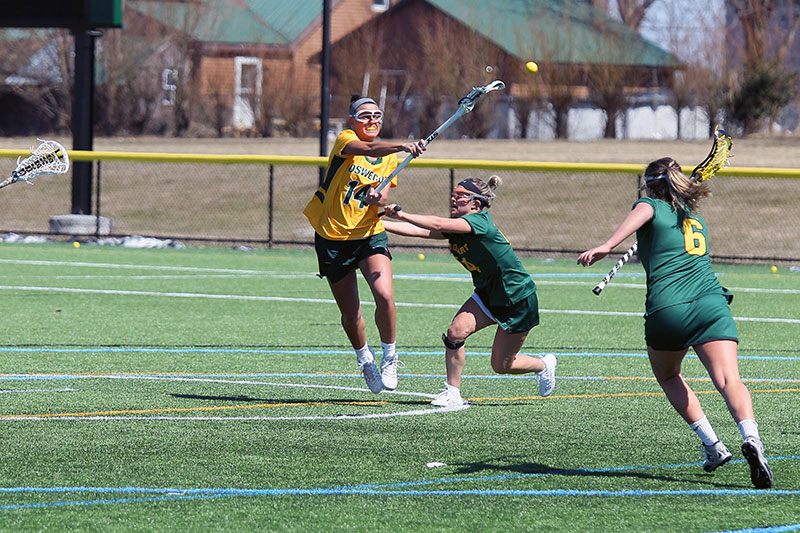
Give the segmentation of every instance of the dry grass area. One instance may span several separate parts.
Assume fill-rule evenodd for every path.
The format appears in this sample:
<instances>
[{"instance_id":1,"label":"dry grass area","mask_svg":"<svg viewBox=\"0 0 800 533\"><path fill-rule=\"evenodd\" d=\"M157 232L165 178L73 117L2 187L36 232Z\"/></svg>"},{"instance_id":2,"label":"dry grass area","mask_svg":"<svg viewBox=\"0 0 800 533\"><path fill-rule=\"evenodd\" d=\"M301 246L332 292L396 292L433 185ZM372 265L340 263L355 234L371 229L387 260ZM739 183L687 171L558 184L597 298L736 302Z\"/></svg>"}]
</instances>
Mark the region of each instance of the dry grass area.
<instances>
[{"instance_id":1,"label":"dry grass area","mask_svg":"<svg viewBox=\"0 0 800 533\"><path fill-rule=\"evenodd\" d=\"M230 240L312 242L313 232L301 212L317 186L318 171L315 167L280 165L274 168L273 220L270 225L268 169L260 165L185 164L108 161L102 165L102 215L113 219L114 234ZM492 215L517 249L579 250L601 242L612 232L636 198L637 176L623 173L588 173L503 171L504 182ZM700 207L713 231L712 253L718 256L786 258L800 258L800 180L780 178L742 178L723 176L711 181L714 197ZM470 159L642 164L669 154L690 170L707 155L710 141L633 141L549 142L494 140L446 140L434 142L424 157L434 159ZM96 139L95 150L108 151L286 155L318 156L319 146L316 139L169 139L148 137ZM49 216L70 212L70 179L41 179L34 188L19 184L0 195L3 216L0 231L47 232ZM411 169L405 169L390 199L415 212L446 214L450 182L449 169ZM800 167L800 141L788 138L736 139L734 167ZM31 139L0 139L0 148L26 148ZM456 170L453 177L458 180L470 175L488 177L490 170ZM419 240L394 238L395 244L419 245ZM7 159L3 167L10 168L13 162ZM71 139L59 139L68 147Z\"/></svg>"},{"instance_id":2,"label":"dry grass area","mask_svg":"<svg viewBox=\"0 0 800 533\"><path fill-rule=\"evenodd\" d=\"M594 141L470 140L438 140L431 145L425 157L440 159L479 159L521 161L547 161L601 163L625 163L646 165L651 160L666 156L673 157L684 166L692 167L704 158L710 147L710 140L682 141L601 140ZM319 139L269 138L180 139L156 137L123 137L101 138L94 140L95 150L145 152L284 155L318 156L320 151ZM791 137L735 138L732 162L733 166L795 168L800 166L800 139ZM25 149L37 142L31 138L0 138L0 148ZM72 143L71 137L57 137L68 149Z\"/></svg>"}]
</instances>

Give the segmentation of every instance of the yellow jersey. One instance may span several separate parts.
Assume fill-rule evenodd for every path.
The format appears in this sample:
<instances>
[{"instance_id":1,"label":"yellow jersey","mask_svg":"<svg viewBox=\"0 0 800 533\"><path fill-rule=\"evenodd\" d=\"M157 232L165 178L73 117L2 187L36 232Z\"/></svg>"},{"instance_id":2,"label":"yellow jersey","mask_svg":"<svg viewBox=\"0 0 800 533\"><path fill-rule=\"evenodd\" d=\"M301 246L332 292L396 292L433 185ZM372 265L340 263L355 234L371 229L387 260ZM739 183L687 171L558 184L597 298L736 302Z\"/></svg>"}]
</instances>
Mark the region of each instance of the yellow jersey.
<instances>
[{"instance_id":1,"label":"yellow jersey","mask_svg":"<svg viewBox=\"0 0 800 533\"><path fill-rule=\"evenodd\" d=\"M374 158L366 156L343 155L342 151L346 145L359 138L353 130L345 129L338 136L329 157L324 180L307 205L303 212L316 232L322 237L332 240L349 240L366 238L386 231L378 215L379 205L367 205L363 202L369 189L381 183L398 165L396 154ZM395 177L389 187L397 187Z\"/></svg>"}]
</instances>

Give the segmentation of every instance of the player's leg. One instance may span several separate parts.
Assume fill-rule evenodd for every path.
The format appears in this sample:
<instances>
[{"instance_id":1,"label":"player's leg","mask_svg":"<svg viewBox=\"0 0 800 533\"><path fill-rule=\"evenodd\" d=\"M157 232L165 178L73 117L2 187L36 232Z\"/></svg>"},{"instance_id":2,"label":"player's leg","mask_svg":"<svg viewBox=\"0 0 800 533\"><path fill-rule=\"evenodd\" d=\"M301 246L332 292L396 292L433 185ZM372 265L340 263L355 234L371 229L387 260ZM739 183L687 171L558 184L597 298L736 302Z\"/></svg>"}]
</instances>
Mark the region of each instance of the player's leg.
<instances>
[{"instance_id":1,"label":"player's leg","mask_svg":"<svg viewBox=\"0 0 800 533\"><path fill-rule=\"evenodd\" d=\"M743 439L742 451L749 464L751 472L751 480L757 488L771 488L773 481L773 476L764 454L764 448L755 419L750 393L740 378L737 356L737 342L730 340L717 340L695 346L695 350L706 368L715 386L725 400L731 414L737 423Z\"/></svg>"},{"instance_id":2,"label":"player's leg","mask_svg":"<svg viewBox=\"0 0 800 533\"><path fill-rule=\"evenodd\" d=\"M442 339L445 346L445 358L447 378L445 383L445 387L441 392L431 403L431 405L442 407L458 406L463 404L460 391L462 374L465 361L465 341L473 333L495 323L492 319L488 317L474 299L470 298L464 303L456 314Z\"/></svg>"},{"instance_id":3,"label":"player's leg","mask_svg":"<svg viewBox=\"0 0 800 533\"><path fill-rule=\"evenodd\" d=\"M690 424L705 416L697 397L688 385L681 374L681 364L688 350L689 349L672 350L658 350L649 346L648 355L654 376L675 410Z\"/></svg>"},{"instance_id":4,"label":"player's leg","mask_svg":"<svg viewBox=\"0 0 800 533\"><path fill-rule=\"evenodd\" d=\"M492 347L491 364L493 371L499 374L520 374L534 372L539 372L545 369L545 364L541 358L518 354L525 341L529 332L527 331L520 333L510 333L502 328L498 327Z\"/></svg>"},{"instance_id":5,"label":"player's leg","mask_svg":"<svg viewBox=\"0 0 800 533\"><path fill-rule=\"evenodd\" d=\"M524 355L519 353L531 329L539 324L538 299L536 292L510 306L496 307L487 308L481 300L476 301L481 307L498 325L492 349L491 362L492 369L498 374L518 374L536 372L540 395L545 396L551 395L555 385L555 372L557 361L555 355L548 354L541 358Z\"/></svg>"},{"instance_id":6,"label":"player's leg","mask_svg":"<svg viewBox=\"0 0 800 533\"><path fill-rule=\"evenodd\" d=\"M393 292L392 268L390 258L382 254L373 254L359 261L359 267L372 292L376 305L375 320L382 342L389 343L394 343L396 334L396 309Z\"/></svg>"},{"instance_id":7,"label":"player's leg","mask_svg":"<svg viewBox=\"0 0 800 533\"><path fill-rule=\"evenodd\" d=\"M453 319L444 337L445 345L447 376L447 383L452 386L460 388L461 382L461 376L465 361L465 349L464 345L467 338L475 332L495 323L480 307L473 298L469 298L461 307Z\"/></svg>"},{"instance_id":8,"label":"player's leg","mask_svg":"<svg viewBox=\"0 0 800 533\"><path fill-rule=\"evenodd\" d=\"M351 270L339 281L329 283L330 288L341 314L341 323L357 355L357 362L371 391L380 392L382 386L379 372L374 362L374 355L366 340L365 323L361 311L356 274L355 270Z\"/></svg>"},{"instance_id":9,"label":"player's leg","mask_svg":"<svg viewBox=\"0 0 800 533\"><path fill-rule=\"evenodd\" d=\"M708 372L714 385L724 398L732 416L737 423L743 420L754 419L754 415L751 397L747 388L741 380L739 370L737 356L737 343L730 340L719 340L705 343L694 347L695 351Z\"/></svg>"},{"instance_id":10,"label":"player's leg","mask_svg":"<svg viewBox=\"0 0 800 533\"><path fill-rule=\"evenodd\" d=\"M351 271L340 280L334 283L329 282L330 288L339 309L341 316L341 322L346 334L354 349L360 348L366 344L365 322L362 316L356 275L355 271Z\"/></svg>"},{"instance_id":11,"label":"player's leg","mask_svg":"<svg viewBox=\"0 0 800 533\"><path fill-rule=\"evenodd\" d=\"M375 320L381 339L383 354L380 366L380 370L383 387L389 390L395 390L398 384L398 367L400 363L396 353L396 307L393 294L393 286L391 260L388 251L383 253L384 248L370 246L370 254L359 261L359 267L371 290L376 304ZM381 253L374 253L373 250L379 250Z\"/></svg>"},{"instance_id":12,"label":"player's leg","mask_svg":"<svg viewBox=\"0 0 800 533\"><path fill-rule=\"evenodd\" d=\"M672 350L658 350L648 346L648 354L653 374L673 407L702 441L702 451L704 459L703 467L708 473L731 460L732 455L718 437L703 411L697 396L687 384L681 373L681 364L688 349Z\"/></svg>"}]
</instances>

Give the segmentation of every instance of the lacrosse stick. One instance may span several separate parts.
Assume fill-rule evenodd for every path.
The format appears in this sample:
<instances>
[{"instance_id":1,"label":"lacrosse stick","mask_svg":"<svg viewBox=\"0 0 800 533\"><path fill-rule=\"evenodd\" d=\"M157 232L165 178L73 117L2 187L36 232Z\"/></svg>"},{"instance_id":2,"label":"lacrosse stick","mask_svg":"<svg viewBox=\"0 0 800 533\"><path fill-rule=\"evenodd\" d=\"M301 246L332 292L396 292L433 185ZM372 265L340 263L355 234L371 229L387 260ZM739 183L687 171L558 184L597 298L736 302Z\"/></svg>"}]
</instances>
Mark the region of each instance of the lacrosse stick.
<instances>
[{"instance_id":1,"label":"lacrosse stick","mask_svg":"<svg viewBox=\"0 0 800 533\"><path fill-rule=\"evenodd\" d=\"M40 139L41 143L36 149L31 149L31 155L24 159L18 158L16 167L12 173L11 176L0 182L0 189L5 187L18 181L24 181L29 184L32 184L31 180L35 177L41 174L63 174L67 172L69 168L69 158L66 149L56 141Z\"/></svg>"},{"instance_id":2,"label":"lacrosse stick","mask_svg":"<svg viewBox=\"0 0 800 533\"><path fill-rule=\"evenodd\" d=\"M732 145L732 137L724 130L717 125L714 131L713 145L708 155L700 164L695 167L689 178L696 183L700 183L712 177L723 168L728 165L728 159L733 156L730 153ZM611 279L616 275L618 271L638 250L638 242L635 242L631 247L618 261L602 280L593 290L595 295L599 295Z\"/></svg>"},{"instance_id":3,"label":"lacrosse stick","mask_svg":"<svg viewBox=\"0 0 800 533\"><path fill-rule=\"evenodd\" d=\"M478 99L486 93L497 90L501 90L505 88L505 83L499 80L495 80L487 85L479 87L473 87L470 93L461 99L457 111L424 140L426 146L434 140L444 131L462 116L472 111ZM389 184L396 175L413 159L413 155L409 155L397 166L393 172L378 185L374 190L378 193Z\"/></svg>"}]
</instances>

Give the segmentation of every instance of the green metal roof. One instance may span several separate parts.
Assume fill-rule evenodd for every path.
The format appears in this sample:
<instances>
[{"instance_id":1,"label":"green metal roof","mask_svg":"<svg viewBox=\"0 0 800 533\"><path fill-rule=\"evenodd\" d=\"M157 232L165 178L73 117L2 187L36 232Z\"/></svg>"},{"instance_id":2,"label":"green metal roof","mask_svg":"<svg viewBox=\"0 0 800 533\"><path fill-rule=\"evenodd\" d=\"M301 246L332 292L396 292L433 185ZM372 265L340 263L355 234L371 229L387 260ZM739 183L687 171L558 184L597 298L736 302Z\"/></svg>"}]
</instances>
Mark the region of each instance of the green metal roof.
<instances>
[{"instance_id":1,"label":"green metal roof","mask_svg":"<svg viewBox=\"0 0 800 533\"><path fill-rule=\"evenodd\" d=\"M542 62L663 66L672 67L680 65L677 58L611 17L604 11L578 0L419 0L425 2L476 31L512 55L526 61L531 59ZM223 43L242 43L289 46L321 15L322 0L205 0L199 4L156 0L126 0L126 7L187 33L199 41ZM393 7L417 0L396 0Z\"/></svg>"},{"instance_id":2,"label":"green metal roof","mask_svg":"<svg viewBox=\"0 0 800 533\"><path fill-rule=\"evenodd\" d=\"M186 32L194 38L201 41L223 43L240 43L274 45L289 45L301 35L321 13L321 0L206 0L199 5L166 1L127 0L125 5L138 13L152 17L167 25Z\"/></svg>"},{"instance_id":3,"label":"green metal roof","mask_svg":"<svg viewBox=\"0 0 800 533\"><path fill-rule=\"evenodd\" d=\"M645 39L638 33L610 17L607 12L577 0L495 0L490 2L483 0L424 0L433 6L481 34L512 55L525 60L531 59L556 63L572 63L662 66L673 67L679 65L679 60L673 55Z\"/></svg>"}]
</instances>

